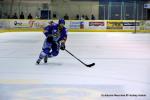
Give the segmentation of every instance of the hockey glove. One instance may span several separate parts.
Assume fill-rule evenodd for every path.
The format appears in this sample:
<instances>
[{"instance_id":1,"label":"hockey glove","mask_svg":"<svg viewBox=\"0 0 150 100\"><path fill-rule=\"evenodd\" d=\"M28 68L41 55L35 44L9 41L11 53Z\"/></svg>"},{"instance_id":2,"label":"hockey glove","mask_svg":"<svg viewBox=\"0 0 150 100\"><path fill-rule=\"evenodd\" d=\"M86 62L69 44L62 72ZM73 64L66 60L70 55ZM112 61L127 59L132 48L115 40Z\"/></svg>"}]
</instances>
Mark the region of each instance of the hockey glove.
<instances>
[{"instance_id":1,"label":"hockey glove","mask_svg":"<svg viewBox=\"0 0 150 100\"><path fill-rule=\"evenodd\" d=\"M63 50L65 50L65 43L61 43L60 49Z\"/></svg>"}]
</instances>

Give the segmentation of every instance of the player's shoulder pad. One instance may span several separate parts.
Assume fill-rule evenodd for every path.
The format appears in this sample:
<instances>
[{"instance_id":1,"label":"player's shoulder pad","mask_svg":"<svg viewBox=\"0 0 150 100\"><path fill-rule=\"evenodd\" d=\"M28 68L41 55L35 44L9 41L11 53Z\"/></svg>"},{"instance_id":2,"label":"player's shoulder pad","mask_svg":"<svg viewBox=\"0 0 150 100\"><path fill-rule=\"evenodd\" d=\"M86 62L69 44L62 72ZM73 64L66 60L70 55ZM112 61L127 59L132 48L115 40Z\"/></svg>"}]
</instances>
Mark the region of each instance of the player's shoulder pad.
<instances>
[{"instance_id":1,"label":"player's shoulder pad","mask_svg":"<svg viewBox=\"0 0 150 100\"><path fill-rule=\"evenodd\" d=\"M57 23L52 23L54 24L51 26L56 27L59 25Z\"/></svg>"}]
</instances>

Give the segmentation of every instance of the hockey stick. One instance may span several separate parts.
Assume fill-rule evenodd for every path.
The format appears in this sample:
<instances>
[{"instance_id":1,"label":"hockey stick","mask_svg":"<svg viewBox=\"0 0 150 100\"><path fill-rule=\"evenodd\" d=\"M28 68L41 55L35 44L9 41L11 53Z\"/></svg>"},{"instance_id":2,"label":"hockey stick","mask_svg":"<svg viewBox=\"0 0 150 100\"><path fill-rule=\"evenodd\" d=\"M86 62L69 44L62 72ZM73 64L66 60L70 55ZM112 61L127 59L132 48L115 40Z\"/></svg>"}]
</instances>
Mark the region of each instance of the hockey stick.
<instances>
[{"instance_id":1,"label":"hockey stick","mask_svg":"<svg viewBox=\"0 0 150 100\"><path fill-rule=\"evenodd\" d=\"M72 54L72 53L65 49L66 52L68 53L80 62L87 67L91 67L95 65L95 63L90 64L86 64L78 58Z\"/></svg>"}]
</instances>

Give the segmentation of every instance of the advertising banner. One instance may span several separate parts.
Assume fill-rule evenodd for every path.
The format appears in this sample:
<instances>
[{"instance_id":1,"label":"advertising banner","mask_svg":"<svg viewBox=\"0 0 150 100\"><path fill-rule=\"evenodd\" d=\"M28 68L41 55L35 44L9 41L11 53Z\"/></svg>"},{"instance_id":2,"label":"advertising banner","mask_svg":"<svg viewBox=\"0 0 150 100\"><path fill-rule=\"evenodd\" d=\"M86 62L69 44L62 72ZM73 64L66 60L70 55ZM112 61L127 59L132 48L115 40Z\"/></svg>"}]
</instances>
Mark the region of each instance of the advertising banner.
<instances>
[{"instance_id":1,"label":"advertising banner","mask_svg":"<svg viewBox=\"0 0 150 100\"><path fill-rule=\"evenodd\" d=\"M12 28L29 28L29 25L27 20L10 20L10 24Z\"/></svg>"},{"instance_id":2,"label":"advertising banner","mask_svg":"<svg viewBox=\"0 0 150 100\"><path fill-rule=\"evenodd\" d=\"M102 30L106 29L106 26L104 21L90 21L88 25L88 28L91 29L104 29Z\"/></svg>"},{"instance_id":3,"label":"advertising banner","mask_svg":"<svg viewBox=\"0 0 150 100\"><path fill-rule=\"evenodd\" d=\"M125 21L127 22L123 22L123 30L134 30L135 28L135 22L131 21L133 22ZM140 22L136 22L136 29L139 30Z\"/></svg>"},{"instance_id":4,"label":"advertising banner","mask_svg":"<svg viewBox=\"0 0 150 100\"><path fill-rule=\"evenodd\" d=\"M10 27L13 28L42 28L46 26L47 24L48 26L48 21L40 20L10 20Z\"/></svg>"},{"instance_id":5,"label":"advertising banner","mask_svg":"<svg viewBox=\"0 0 150 100\"><path fill-rule=\"evenodd\" d=\"M35 20L30 20L28 21L29 27L30 28L42 28L46 26L47 24L48 26L48 21L41 20L43 21Z\"/></svg>"},{"instance_id":6,"label":"advertising banner","mask_svg":"<svg viewBox=\"0 0 150 100\"><path fill-rule=\"evenodd\" d=\"M94 31L95 30L134 30L135 28L138 30L150 30L150 21L143 20L141 21L137 21L136 24L136 28L135 26L135 21L133 20L107 20L109 21L103 20L83 20L85 21L81 20L67 20L65 26L68 29L85 29L89 30L89 29ZM4 19L0 20L0 29L9 28L11 29L16 28L32 28L37 29L42 28L48 25L50 20L25 20L13 19L7 20ZM58 20L54 20L55 23L58 23Z\"/></svg>"},{"instance_id":7,"label":"advertising banner","mask_svg":"<svg viewBox=\"0 0 150 100\"><path fill-rule=\"evenodd\" d=\"M10 27L9 22L10 21L0 20L0 29L5 28L9 28Z\"/></svg>"},{"instance_id":8,"label":"advertising banner","mask_svg":"<svg viewBox=\"0 0 150 100\"><path fill-rule=\"evenodd\" d=\"M150 30L150 21L141 21L140 29L143 30Z\"/></svg>"},{"instance_id":9,"label":"advertising banner","mask_svg":"<svg viewBox=\"0 0 150 100\"><path fill-rule=\"evenodd\" d=\"M116 21L107 21L107 29L121 29L119 30L123 29L123 21L118 20Z\"/></svg>"},{"instance_id":10,"label":"advertising banner","mask_svg":"<svg viewBox=\"0 0 150 100\"><path fill-rule=\"evenodd\" d=\"M84 29L84 21L70 21L70 29Z\"/></svg>"}]
</instances>

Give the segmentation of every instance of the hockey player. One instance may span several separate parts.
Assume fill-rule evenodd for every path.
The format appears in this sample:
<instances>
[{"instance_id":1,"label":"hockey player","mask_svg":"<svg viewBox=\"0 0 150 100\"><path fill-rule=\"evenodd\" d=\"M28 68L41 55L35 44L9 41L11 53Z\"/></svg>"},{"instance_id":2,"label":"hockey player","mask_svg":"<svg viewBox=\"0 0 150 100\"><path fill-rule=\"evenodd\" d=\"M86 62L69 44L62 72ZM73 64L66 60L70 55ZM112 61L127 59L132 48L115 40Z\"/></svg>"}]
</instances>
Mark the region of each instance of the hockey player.
<instances>
[{"instance_id":1,"label":"hockey player","mask_svg":"<svg viewBox=\"0 0 150 100\"><path fill-rule=\"evenodd\" d=\"M48 32L47 31L49 30L49 26L50 28L54 23L52 20L48 22L50 24L48 26L44 28L44 34L47 38ZM47 61L48 57L46 55L44 58L44 62L47 63Z\"/></svg>"},{"instance_id":2,"label":"hockey player","mask_svg":"<svg viewBox=\"0 0 150 100\"><path fill-rule=\"evenodd\" d=\"M35 62L38 64L40 63L43 58L44 60L44 62L47 63L47 58L50 58L58 55L59 53L60 48L61 50L65 50L65 43L67 39L67 29L63 26L65 25L65 21L64 19L60 19L58 22L58 24L54 23L52 24L47 26L44 30L45 31L44 33L46 37L45 41L44 42L42 50L37 61Z\"/></svg>"}]
</instances>

